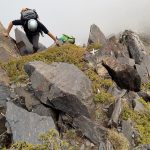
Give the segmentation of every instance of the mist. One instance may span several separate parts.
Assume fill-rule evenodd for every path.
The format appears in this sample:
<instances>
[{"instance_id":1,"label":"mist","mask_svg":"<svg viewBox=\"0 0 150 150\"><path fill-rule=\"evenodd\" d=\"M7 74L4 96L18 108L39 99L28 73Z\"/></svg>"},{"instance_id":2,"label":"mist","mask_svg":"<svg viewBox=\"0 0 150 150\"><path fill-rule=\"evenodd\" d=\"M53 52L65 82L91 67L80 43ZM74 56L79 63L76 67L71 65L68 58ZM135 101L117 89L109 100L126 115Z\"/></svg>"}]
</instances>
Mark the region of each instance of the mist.
<instances>
[{"instance_id":1,"label":"mist","mask_svg":"<svg viewBox=\"0 0 150 150\"><path fill-rule=\"evenodd\" d=\"M116 34L126 29L130 29L136 32L140 32L150 34L150 0L74 0L76 1L70 0L45 0L41 1L35 0L4 0L0 6L0 20L6 28L9 22L15 19L20 19L20 11L22 7L26 7L34 9L38 12L40 20L48 29L53 35L60 37L64 33L70 35L76 36L76 43L79 44L87 43L88 37L89 35L90 25L94 23L94 24L98 25L105 35L108 36L112 34ZM46 46L50 46L53 42L46 34L45 36L40 38L40 39ZM15 26L10 35L14 38L14 32Z\"/></svg>"}]
</instances>

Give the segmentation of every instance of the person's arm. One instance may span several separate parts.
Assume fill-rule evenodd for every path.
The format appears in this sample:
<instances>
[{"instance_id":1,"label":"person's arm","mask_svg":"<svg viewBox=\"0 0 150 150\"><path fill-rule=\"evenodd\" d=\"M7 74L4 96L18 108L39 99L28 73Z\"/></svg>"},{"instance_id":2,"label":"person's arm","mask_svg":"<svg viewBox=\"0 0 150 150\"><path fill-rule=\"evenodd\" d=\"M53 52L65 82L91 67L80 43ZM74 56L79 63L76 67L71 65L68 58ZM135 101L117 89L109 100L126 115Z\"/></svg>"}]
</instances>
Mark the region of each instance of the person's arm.
<instances>
[{"instance_id":1,"label":"person's arm","mask_svg":"<svg viewBox=\"0 0 150 150\"><path fill-rule=\"evenodd\" d=\"M56 37L51 33L49 32L47 33L54 41L55 43L57 41Z\"/></svg>"},{"instance_id":2,"label":"person's arm","mask_svg":"<svg viewBox=\"0 0 150 150\"><path fill-rule=\"evenodd\" d=\"M47 28L40 22L39 21L39 25L42 31L46 34L51 38L53 39L57 46L58 44L59 46L59 43L57 39L53 34L49 32Z\"/></svg>"},{"instance_id":3,"label":"person's arm","mask_svg":"<svg viewBox=\"0 0 150 150\"><path fill-rule=\"evenodd\" d=\"M23 22L20 20L14 20L10 22L7 29L5 30L7 31L2 34L7 37L8 37L11 30L14 24L15 25L23 25Z\"/></svg>"},{"instance_id":4,"label":"person's arm","mask_svg":"<svg viewBox=\"0 0 150 150\"><path fill-rule=\"evenodd\" d=\"M6 28L6 32L3 33L5 37L8 37L11 30L13 26L12 20L9 24L7 30Z\"/></svg>"}]
</instances>

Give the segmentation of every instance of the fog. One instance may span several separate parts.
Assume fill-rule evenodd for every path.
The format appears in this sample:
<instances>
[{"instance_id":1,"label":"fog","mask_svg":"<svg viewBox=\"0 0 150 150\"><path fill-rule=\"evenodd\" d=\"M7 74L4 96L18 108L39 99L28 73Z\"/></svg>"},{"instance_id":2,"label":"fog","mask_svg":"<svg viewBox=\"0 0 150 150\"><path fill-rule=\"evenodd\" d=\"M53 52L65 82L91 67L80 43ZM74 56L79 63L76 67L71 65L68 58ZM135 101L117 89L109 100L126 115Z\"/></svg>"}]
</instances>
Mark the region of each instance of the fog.
<instances>
[{"instance_id":1,"label":"fog","mask_svg":"<svg viewBox=\"0 0 150 150\"><path fill-rule=\"evenodd\" d=\"M44 1L38 0L3 0L0 6L0 20L6 28L9 22L15 19L20 19L20 8L25 7L36 9L39 15L41 22L47 27L50 32L56 36L60 37L64 33L70 35L72 35L76 37L77 44L87 43L88 35L89 35L90 25L94 23L94 24L98 25L105 35L108 36L114 33L117 33L126 29L131 29L137 32L143 32L149 35L150 31L150 0L52 0L42 0ZM46 35L40 39L47 47L54 42ZM11 32L11 36L15 37L14 36L14 32L15 26Z\"/></svg>"}]
</instances>

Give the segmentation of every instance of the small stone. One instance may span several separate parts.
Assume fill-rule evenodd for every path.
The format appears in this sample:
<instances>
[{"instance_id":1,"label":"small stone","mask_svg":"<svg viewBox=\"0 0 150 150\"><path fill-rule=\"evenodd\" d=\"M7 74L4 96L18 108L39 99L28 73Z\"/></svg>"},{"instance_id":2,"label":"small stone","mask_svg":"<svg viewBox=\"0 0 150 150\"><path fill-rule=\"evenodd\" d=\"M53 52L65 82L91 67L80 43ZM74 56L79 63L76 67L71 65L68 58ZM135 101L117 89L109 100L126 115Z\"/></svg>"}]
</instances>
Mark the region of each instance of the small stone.
<instances>
[{"instance_id":1,"label":"small stone","mask_svg":"<svg viewBox=\"0 0 150 150\"><path fill-rule=\"evenodd\" d=\"M80 150L85 150L85 145L83 143L80 148Z\"/></svg>"},{"instance_id":2,"label":"small stone","mask_svg":"<svg viewBox=\"0 0 150 150\"><path fill-rule=\"evenodd\" d=\"M94 147L95 146L92 142L91 145L91 147Z\"/></svg>"}]
</instances>

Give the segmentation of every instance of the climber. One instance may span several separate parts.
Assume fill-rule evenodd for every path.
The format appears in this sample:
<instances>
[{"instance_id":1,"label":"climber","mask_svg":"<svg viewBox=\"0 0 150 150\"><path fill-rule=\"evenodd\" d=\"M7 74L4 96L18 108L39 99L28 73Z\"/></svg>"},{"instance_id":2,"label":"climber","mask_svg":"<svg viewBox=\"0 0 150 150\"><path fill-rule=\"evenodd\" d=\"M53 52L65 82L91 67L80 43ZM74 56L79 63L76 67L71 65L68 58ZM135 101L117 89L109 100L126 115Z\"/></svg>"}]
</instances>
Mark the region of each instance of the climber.
<instances>
[{"instance_id":1,"label":"climber","mask_svg":"<svg viewBox=\"0 0 150 150\"><path fill-rule=\"evenodd\" d=\"M14 20L10 22L6 31L6 32L3 33L5 37L8 37L11 30L14 24L15 25L21 25L23 28L25 32L28 39L33 46L33 53L36 53L39 48L38 44L39 42L39 37L40 33L42 34L43 32L48 35L49 35L49 37L53 39L55 44L58 45L59 45L59 43L57 39L53 34L49 32L47 28L38 20L38 15L36 11L31 9L25 8L24 7L21 11L21 18L18 20Z\"/></svg>"}]
</instances>

